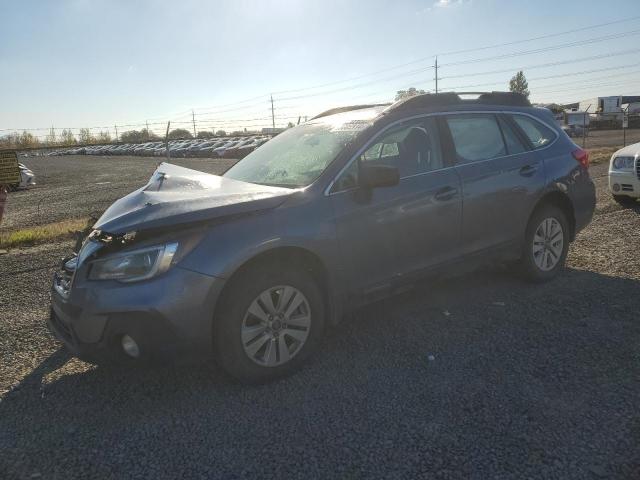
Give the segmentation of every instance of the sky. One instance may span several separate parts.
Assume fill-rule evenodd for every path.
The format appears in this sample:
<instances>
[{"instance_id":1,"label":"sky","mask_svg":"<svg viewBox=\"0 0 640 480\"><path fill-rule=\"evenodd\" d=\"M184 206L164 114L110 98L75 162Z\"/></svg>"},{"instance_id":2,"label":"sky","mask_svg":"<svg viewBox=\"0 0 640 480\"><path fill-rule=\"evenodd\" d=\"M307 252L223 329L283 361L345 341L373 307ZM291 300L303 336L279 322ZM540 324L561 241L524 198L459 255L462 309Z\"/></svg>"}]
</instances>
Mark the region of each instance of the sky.
<instances>
[{"instance_id":1,"label":"sky","mask_svg":"<svg viewBox=\"0 0 640 480\"><path fill-rule=\"evenodd\" d=\"M93 127L111 130L117 123L120 132L149 124L152 130L161 131L167 122L190 129L194 117L199 131L242 125L253 128L271 125L271 94L277 126L339 105L392 101L396 91L413 86L430 92L435 89L433 62L438 55L439 90L507 90L509 78L522 68L528 79L533 102L570 102L595 96L640 94L640 45L640 1L533 0L219 0L0 0L0 135L24 128L44 137L47 129Z\"/></svg>"}]
</instances>

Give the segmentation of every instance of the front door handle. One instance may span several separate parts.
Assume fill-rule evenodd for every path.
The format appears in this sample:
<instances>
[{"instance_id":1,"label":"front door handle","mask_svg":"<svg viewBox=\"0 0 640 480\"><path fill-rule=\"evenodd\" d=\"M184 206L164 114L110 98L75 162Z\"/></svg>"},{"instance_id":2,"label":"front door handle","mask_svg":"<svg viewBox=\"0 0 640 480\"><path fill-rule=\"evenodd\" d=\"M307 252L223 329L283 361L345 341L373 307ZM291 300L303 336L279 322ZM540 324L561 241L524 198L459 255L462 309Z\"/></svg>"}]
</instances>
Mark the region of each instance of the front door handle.
<instances>
[{"instance_id":1,"label":"front door handle","mask_svg":"<svg viewBox=\"0 0 640 480\"><path fill-rule=\"evenodd\" d=\"M442 188L435 193L434 198L439 201L446 201L451 199L458 194L458 189L450 186L447 186Z\"/></svg>"},{"instance_id":2,"label":"front door handle","mask_svg":"<svg viewBox=\"0 0 640 480\"><path fill-rule=\"evenodd\" d=\"M538 168L536 165L526 165L521 168L519 172L521 176L529 177L533 175L534 175Z\"/></svg>"}]
</instances>

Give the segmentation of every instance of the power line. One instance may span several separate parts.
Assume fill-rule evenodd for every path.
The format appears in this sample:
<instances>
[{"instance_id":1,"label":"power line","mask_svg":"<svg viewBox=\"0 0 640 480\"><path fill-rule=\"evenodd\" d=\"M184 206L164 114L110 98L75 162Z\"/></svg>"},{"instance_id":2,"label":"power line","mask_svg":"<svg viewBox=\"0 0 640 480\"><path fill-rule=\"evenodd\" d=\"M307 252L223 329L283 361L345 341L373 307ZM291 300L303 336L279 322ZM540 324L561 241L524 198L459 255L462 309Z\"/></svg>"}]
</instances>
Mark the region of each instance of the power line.
<instances>
[{"instance_id":1,"label":"power line","mask_svg":"<svg viewBox=\"0 0 640 480\"><path fill-rule=\"evenodd\" d=\"M444 67L461 65L508 58L539 53L566 48L591 44L640 34L640 29L603 36L590 39L566 43L552 46L529 50L510 53L506 54L487 57L465 60L441 65Z\"/></svg>"},{"instance_id":2,"label":"power line","mask_svg":"<svg viewBox=\"0 0 640 480\"><path fill-rule=\"evenodd\" d=\"M569 64L592 60L607 58L640 52L639 48L633 49L612 52L569 60L552 62L547 63L521 67L496 70L480 72L476 72L468 74L460 74L441 77L441 79L461 78L468 77L513 72L516 70L528 70Z\"/></svg>"},{"instance_id":3,"label":"power line","mask_svg":"<svg viewBox=\"0 0 640 480\"><path fill-rule=\"evenodd\" d=\"M558 78L571 77L575 77L578 75L607 71L623 69L634 67L640 64L627 64L627 65L589 70L552 75L540 77L535 77L527 78L528 82ZM450 90L457 90L467 88L472 88L490 86L505 83L504 81L498 81L494 82L491 82L475 84L459 85L449 87ZM630 73L629 71L624 73Z\"/></svg>"},{"instance_id":4,"label":"power line","mask_svg":"<svg viewBox=\"0 0 640 480\"><path fill-rule=\"evenodd\" d=\"M594 38L534 49L481 58L470 59L437 66L452 66L513 57L595 43L640 34L639 29ZM335 89L304 95L281 98L277 101L285 102L297 99L303 99L356 89L373 84L386 82L424 72L435 68L435 65L396 74L392 76ZM615 24L638 20L640 16L613 21L552 34L504 43L444 53L448 55L452 55L516 44L578 32ZM195 115L218 114L255 108L260 108L263 102L239 106L260 99L266 100L269 96L261 95L236 102L219 105L212 111L195 112L193 108L191 112L191 121L194 125L195 131ZM563 61L553 62L519 68L528 70L568 64L633 53L637 53L640 49L627 50ZM503 70L495 70L487 72L478 72L470 74L462 74L440 77L436 74L436 90L440 89L439 80L511 72L513 68ZM352 81L356 78L365 78L375 74L368 74L353 78L295 90L284 90L276 93L303 91ZM425 58L375 72L377 74L420 62L432 57ZM98 129L110 129L109 125L97 127L57 127L63 129L77 130L81 128ZM0 129L0 131L6 131L25 130L29 131L48 130L48 128L6 129ZM146 122L120 125L120 127L125 128L145 126ZM150 125L164 125L166 122L157 122ZM234 108L220 109L226 106L234 106ZM369 93L366 97L372 97L375 93ZM284 106L277 109L288 108Z\"/></svg>"},{"instance_id":5,"label":"power line","mask_svg":"<svg viewBox=\"0 0 640 480\"><path fill-rule=\"evenodd\" d=\"M483 61L508 58L516 56L520 56L543 52L548 50L552 50L585 44L591 44L631 35L636 35L640 34L640 29L633 31L591 39L580 42L575 42L544 48L518 52L490 57L468 60L440 65L442 67L473 63L477 63ZM280 98L277 100L283 101L328 95L328 94L351 90L378 83L386 82L395 79L423 72L432 69L436 69L434 65L409 72L405 72L389 77L340 88L321 92L304 95ZM436 79L436 94L438 85ZM441 78L454 78L455 76ZM513 72L513 69L508 70Z\"/></svg>"},{"instance_id":6,"label":"power line","mask_svg":"<svg viewBox=\"0 0 640 480\"><path fill-rule=\"evenodd\" d=\"M273 92L275 94L293 93L336 85L362 79L384 73L418 63L430 60L436 55L443 56L460 54L519 44L585 31L621 23L631 22L640 19L640 15L635 17L626 18L564 31L520 40L489 45L454 51L435 53L431 55L376 71L350 78L316 85L302 88L277 91Z\"/></svg>"}]
</instances>

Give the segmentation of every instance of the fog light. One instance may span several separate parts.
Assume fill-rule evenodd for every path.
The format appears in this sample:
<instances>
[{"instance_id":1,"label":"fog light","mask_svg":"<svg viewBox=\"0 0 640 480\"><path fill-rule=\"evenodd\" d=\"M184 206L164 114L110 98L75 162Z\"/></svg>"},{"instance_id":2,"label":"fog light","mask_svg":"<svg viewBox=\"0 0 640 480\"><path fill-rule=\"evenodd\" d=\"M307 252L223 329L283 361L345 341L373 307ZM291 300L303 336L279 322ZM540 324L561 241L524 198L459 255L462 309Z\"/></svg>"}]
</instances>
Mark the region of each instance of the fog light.
<instances>
[{"instance_id":1,"label":"fog light","mask_svg":"<svg viewBox=\"0 0 640 480\"><path fill-rule=\"evenodd\" d=\"M621 188L619 184L615 183L613 186L613 191L617 192L620 191L620 187Z\"/></svg>"},{"instance_id":2,"label":"fog light","mask_svg":"<svg viewBox=\"0 0 640 480\"><path fill-rule=\"evenodd\" d=\"M138 345L133 338L128 335L124 335L121 340L121 344L124 351L129 356L134 358L138 358L140 354L140 350Z\"/></svg>"}]
</instances>

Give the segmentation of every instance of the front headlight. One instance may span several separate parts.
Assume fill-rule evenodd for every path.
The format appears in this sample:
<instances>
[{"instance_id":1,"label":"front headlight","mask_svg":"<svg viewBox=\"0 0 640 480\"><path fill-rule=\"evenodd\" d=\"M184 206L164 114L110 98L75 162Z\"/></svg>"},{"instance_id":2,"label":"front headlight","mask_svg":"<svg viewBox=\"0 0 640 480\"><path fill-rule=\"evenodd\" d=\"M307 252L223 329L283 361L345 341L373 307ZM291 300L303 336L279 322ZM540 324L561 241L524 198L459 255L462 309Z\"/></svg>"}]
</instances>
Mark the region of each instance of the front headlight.
<instances>
[{"instance_id":1,"label":"front headlight","mask_svg":"<svg viewBox=\"0 0 640 480\"><path fill-rule=\"evenodd\" d=\"M612 168L616 170L633 170L634 166L634 161L635 161L634 157L623 156L619 156L614 158L612 162Z\"/></svg>"},{"instance_id":2,"label":"front headlight","mask_svg":"<svg viewBox=\"0 0 640 480\"><path fill-rule=\"evenodd\" d=\"M148 279L167 271L171 265L178 248L178 243L170 243L166 244L117 254L104 259L91 262L89 276L89 280L115 280L123 282L134 282Z\"/></svg>"}]
</instances>

